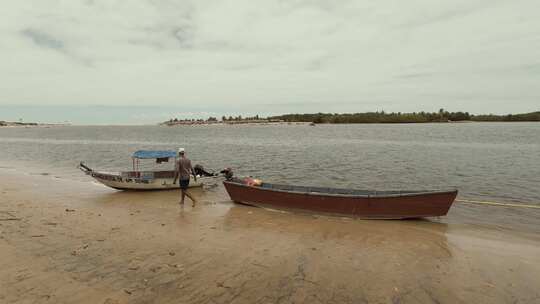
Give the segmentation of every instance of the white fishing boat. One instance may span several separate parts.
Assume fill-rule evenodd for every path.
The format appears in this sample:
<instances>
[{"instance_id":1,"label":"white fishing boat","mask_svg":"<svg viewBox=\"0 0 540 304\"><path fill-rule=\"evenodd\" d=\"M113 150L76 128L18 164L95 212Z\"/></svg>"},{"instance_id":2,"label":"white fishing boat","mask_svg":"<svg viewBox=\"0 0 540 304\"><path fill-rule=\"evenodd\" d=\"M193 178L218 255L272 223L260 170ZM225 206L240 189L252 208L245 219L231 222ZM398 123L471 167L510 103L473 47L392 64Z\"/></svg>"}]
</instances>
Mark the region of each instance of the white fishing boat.
<instances>
[{"instance_id":1,"label":"white fishing boat","mask_svg":"<svg viewBox=\"0 0 540 304\"><path fill-rule=\"evenodd\" d=\"M132 155L133 165L133 171L110 172L93 170L82 162L79 165L79 169L100 183L112 188L120 190L159 190L176 189L180 188L178 180L173 184L175 170L162 170L158 171L146 170L139 170L140 160L145 159L155 159L157 163L169 162L171 159L174 166L179 155L174 151L139 150ZM196 182L194 176L191 177L189 187L200 187L207 183L214 183L218 175L212 172L207 172L201 165L195 165L194 170L197 175Z\"/></svg>"}]
</instances>

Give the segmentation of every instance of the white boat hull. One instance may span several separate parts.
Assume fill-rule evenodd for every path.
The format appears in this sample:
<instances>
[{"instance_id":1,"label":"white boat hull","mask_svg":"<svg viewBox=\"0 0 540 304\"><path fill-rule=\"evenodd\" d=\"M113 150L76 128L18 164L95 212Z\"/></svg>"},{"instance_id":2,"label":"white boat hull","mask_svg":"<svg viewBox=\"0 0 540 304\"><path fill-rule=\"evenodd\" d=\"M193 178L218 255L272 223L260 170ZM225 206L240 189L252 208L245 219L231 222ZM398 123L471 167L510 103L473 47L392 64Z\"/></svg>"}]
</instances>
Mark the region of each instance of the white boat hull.
<instances>
[{"instance_id":1,"label":"white boat hull","mask_svg":"<svg viewBox=\"0 0 540 304\"><path fill-rule=\"evenodd\" d=\"M122 177L121 175L101 172L91 172L90 175L97 181L102 184L115 189L124 190L162 190L179 189L179 182L178 179L174 185L173 183L173 178L155 178L151 179L131 178ZM196 182L192 175L188 188L197 187L201 187L206 183L211 183L215 182L216 176L204 177L198 177Z\"/></svg>"}]
</instances>

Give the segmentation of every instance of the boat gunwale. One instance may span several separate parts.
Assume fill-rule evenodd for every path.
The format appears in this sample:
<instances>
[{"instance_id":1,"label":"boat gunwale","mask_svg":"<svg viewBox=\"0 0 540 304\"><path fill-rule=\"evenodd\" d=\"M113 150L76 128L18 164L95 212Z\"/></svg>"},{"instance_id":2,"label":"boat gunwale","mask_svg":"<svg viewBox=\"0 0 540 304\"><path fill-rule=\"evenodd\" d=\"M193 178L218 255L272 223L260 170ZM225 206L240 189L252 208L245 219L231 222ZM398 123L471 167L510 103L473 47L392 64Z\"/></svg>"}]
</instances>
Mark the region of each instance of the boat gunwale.
<instances>
[{"instance_id":1,"label":"boat gunwale","mask_svg":"<svg viewBox=\"0 0 540 304\"><path fill-rule=\"evenodd\" d=\"M227 180L222 183L227 183L251 189L254 189L266 191L286 193L306 195L319 196L337 197L352 198L388 198L409 197L430 195L449 194L457 194L458 190L457 189L449 190L436 190L432 191L428 190L424 190L416 192L405 193L389 194L378 194L372 195L368 194L364 195L360 194L340 194L336 193L316 192L299 191L289 190L276 189L272 188L250 186L234 181ZM348 189L332 188L327 189L335 189L346 190ZM272 185L277 185L279 184L265 183ZM356 188L352 191L358 191ZM366 191L364 190L358 190L361 191Z\"/></svg>"}]
</instances>

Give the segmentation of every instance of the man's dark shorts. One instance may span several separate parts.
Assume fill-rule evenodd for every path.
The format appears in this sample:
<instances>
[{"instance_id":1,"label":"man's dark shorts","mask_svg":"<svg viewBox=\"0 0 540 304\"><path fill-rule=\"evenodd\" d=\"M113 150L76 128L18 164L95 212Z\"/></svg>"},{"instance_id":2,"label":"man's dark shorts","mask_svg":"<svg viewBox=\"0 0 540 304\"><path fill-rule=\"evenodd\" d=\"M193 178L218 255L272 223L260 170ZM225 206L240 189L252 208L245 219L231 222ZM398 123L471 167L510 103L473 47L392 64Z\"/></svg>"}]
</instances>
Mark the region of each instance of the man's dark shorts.
<instances>
[{"instance_id":1,"label":"man's dark shorts","mask_svg":"<svg viewBox=\"0 0 540 304\"><path fill-rule=\"evenodd\" d=\"M186 190L187 189L189 185L190 179L181 179L179 180L180 188L184 190Z\"/></svg>"}]
</instances>

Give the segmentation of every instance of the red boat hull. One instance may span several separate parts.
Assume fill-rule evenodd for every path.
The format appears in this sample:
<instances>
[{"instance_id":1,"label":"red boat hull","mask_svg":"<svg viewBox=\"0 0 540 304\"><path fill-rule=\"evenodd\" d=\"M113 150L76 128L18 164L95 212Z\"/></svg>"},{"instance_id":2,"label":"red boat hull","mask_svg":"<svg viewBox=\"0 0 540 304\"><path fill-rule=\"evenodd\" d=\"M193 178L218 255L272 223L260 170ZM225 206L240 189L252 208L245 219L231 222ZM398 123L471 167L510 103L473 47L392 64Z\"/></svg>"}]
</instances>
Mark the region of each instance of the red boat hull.
<instances>
[{"instance_id":1,"label":"red boat hull","mask_svg":"<svg viewBox=\"0 0 540 304\"><path fill-rule=\"evenodd\" d=\"M231 198L235 202L250 205L278 209L294 210L337 215L342 215L362 218L383 219L399 219L429 217L443 216L447 214L457 195L457 190L444 192L424 192L416 194L380 196L366 196L340 195L320 193L306 193L290 191L283 191L260 187L250 186L235 182L225 181L224 185Z\"/></svg>"}]
</instances>

